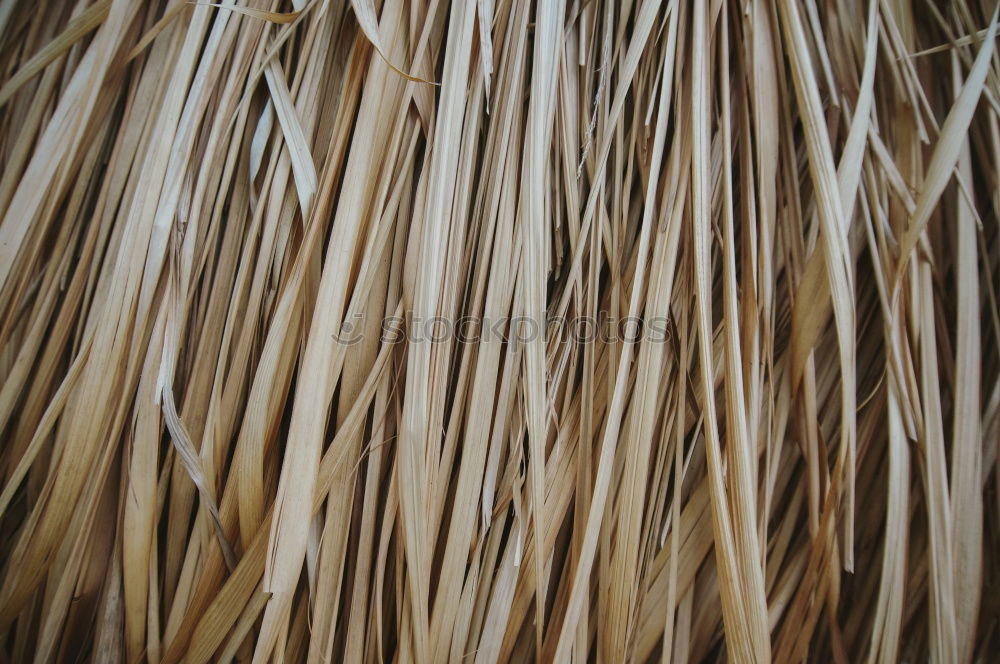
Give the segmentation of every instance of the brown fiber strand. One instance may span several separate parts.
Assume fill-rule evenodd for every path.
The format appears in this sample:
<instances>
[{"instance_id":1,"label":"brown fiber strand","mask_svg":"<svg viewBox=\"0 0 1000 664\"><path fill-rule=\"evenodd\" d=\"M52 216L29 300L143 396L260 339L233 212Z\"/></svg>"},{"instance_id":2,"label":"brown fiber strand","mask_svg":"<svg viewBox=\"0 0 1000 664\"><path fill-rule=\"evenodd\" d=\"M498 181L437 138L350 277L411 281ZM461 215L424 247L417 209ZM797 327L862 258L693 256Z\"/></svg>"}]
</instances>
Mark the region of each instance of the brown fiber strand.
<instances>
[{"instance_id":1,"label":"brown fiber strand","mask_svg":"<svg viewBox=\"0 0 1000 664\"><path fill-rule=\"evenodd\" d=\"M1000 636L1000 454L1000 69L997 0L220 0L0 0L0 662L594 662L992 662Z\"/></svg>"}]
</instances>

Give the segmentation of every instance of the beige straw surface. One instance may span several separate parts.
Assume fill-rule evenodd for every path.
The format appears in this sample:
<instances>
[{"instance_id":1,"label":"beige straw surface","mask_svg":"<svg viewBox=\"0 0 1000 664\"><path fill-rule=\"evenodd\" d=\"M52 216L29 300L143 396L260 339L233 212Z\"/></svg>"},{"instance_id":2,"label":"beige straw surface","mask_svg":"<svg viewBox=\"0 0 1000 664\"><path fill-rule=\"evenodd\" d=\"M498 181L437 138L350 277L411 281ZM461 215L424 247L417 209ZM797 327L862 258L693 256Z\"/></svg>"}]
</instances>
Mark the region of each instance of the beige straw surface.
<instances>
[{"instance_id":1,"label":"beige straw surface","mask_svg":"<svg viewBox=\"0 0 1000 664\"><path fill-rule=\"evenodd\" d=\"M991 663L1000 651L1000 68L998 0L0 0L0 662L292 663L695 662Z\"/></svg>"}]
</instances>

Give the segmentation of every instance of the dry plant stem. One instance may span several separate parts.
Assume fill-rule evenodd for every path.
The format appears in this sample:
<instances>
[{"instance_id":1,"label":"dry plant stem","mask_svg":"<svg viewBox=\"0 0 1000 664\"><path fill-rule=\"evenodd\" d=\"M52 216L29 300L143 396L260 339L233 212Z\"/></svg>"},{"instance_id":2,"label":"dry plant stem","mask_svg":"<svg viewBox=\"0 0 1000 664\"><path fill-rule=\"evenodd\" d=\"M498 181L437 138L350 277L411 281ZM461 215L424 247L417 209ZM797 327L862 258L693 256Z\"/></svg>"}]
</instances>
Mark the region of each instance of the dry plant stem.
<instances>
[{"instance_id":1,"label":"dry plant stem","mask_svg":"<svg viewBox=\"0 0 1000 664\"><path fill-rule=\"evenodd\" d=\"M999 5L993 0L742 0L416 0L0 1L0 542L0 657L3 661L298 662L426 662L989 661L1000 625L997 480L1000 421L1000 112Z\"/></svg>"}]
</instances>

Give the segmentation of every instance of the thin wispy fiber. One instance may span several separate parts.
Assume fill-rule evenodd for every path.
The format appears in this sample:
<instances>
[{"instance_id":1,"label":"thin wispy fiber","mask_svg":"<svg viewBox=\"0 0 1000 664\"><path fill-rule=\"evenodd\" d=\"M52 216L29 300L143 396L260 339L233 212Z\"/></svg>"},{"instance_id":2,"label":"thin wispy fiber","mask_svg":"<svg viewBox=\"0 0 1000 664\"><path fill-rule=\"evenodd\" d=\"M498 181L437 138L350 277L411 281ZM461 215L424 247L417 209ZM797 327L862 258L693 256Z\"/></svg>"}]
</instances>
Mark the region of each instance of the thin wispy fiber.
<instances>
[{"instance_id":1,"label":"thin wispy fiber","mask_svg":"<svg viewBox=\"0 0 1000 664\"><path fill-rule=\"evenodd\" d=\"M990 662L1000 650L1000 306L1000 7L995 0L313 0L0 0L0 662L580 662Z\"/></svg>"}]
</instances>

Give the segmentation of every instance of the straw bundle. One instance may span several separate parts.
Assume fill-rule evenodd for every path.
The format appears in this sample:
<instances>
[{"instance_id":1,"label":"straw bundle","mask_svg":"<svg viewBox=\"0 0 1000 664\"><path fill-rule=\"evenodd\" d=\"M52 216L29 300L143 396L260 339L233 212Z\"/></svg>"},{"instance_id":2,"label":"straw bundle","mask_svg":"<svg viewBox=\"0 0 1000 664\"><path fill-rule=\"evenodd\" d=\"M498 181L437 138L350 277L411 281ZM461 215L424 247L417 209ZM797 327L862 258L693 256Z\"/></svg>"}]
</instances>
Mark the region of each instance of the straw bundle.
<instances>
[{"instance_id":1,"label":"straw bundle","mask_svg":"<svg viewBox=\"0 0 1000 664\"><path fill-rule=\"evenodd\" d=\"M1000 420L1000 178L1000 61L994 0L476 0L223 0L220 4L123 0L0 0L0 661L253 662L988 661L1000 640L997 455Z\"/></svg>"}]
</instances>

